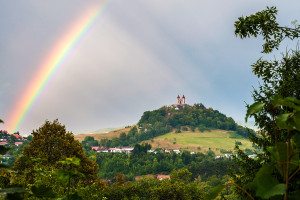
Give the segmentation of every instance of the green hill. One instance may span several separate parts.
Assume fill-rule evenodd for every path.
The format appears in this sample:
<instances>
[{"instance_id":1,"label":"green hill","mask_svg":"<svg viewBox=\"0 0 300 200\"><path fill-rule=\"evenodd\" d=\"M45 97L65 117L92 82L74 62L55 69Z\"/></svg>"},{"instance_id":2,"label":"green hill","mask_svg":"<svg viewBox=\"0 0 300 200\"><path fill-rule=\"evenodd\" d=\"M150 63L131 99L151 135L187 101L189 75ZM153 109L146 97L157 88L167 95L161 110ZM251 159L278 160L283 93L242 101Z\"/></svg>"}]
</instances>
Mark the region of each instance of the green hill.
<instances>
[{"instance_id":1,"label":"green hill","mask_svg":"<svg viewBox=\"0 0 300 200\"><path fill-rule=\"evenodd\" d=\"M230 117L228 117L217 110L211 108L207 108L202 104L189 105L185 104L179 106L177 105L165 106L156 110L144 112L137 125L131 128L128 133L121 133L118 138L106 139L100 139L100 145L109 147L133 145L145 141L149 141L160 136L173 132L179 133L183 131L190 131L196 135L203 131L205 136L206 133L213 134L219 131L206 132L210 130L223 130L228 133L237 137L247 138L249 133L254 131L239 125ZM228 138L231 147L234 148L234 139ZM216 145L218 141L215 139ZM222 139L227 138L222 136ZM209 140L207 137L205 140ZM190 140L191 143L194 140ZM199 144L194 144L195 146Z\"/></svg>"},{"instance_id":2,"label":"green hill","mask_svg":"<svg viewBox=\"0 0 300 200\"><path fill-rule=\"evenodd\" d=\"M179 133L172 132L154 138L150 140L144 142L151 144L152 148L175 149L184 150L196 152L201 152L206 153L209 149L215 152L217 155L227 153L234 150L235 144L236 142L240 142L240 149L253 149L252 144L248 139L244 138L234 138L233 132L229 131L219 130L213 130L207 131L202 132L196 131L197 132L186 131Z\"/></svg>"},{"instance_id":3,"label":"green hill","mask_svg":"<svg viewBox=\"0 0 300 200\"><path fill-rule=\"evenodd\" d=\"M249 133L254 131L239 125L230 117L228 117L217 110L210 108L206 108L203 104L199 104L189 105L185 104L180 106L175 105L169 106L165 106L156 110L144 112L138 124L141 133L147 133L149 137L159 135L159 133L166 133L171 131L169 130L177 130L177 132L184 131L191 129L192 131L197 130L201 131L218 129L223 130L233 131L237 134L243 137L248 137Z\"/></svg>"}]
</instances>

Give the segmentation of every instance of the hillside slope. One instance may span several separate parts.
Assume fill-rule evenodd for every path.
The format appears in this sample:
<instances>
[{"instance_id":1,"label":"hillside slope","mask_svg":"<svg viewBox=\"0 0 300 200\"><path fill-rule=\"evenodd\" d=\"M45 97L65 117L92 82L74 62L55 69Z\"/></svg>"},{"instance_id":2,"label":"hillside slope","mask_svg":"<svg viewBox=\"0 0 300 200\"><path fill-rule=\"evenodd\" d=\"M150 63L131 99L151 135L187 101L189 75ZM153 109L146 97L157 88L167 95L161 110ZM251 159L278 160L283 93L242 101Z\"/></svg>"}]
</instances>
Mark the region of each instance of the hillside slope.
<instances>
[{"instance_id":1,"label":"hillside slope","mask_svg":"<svg viewBox=\"0 0 300 200\"><path fill-rule=\"evenodd\" d=\"M99 140L99 145L108 147L125 146L134 146L135 144L150 140L159 136L172 132L180 132L184 131L201 132L209 130L225 130L233 133L239 137L247 138L249 133L254 133L254 131L245 127L239 125L230 117L228 117L217 110L211 108L207 108L202 104L197 104L191 105L185 104L177 105L165 106L156 110L144 112L136 126L132 126L130 129L115 131L117 132L111 132L107 134L91 135L83 135L86 136L92 136Z\"/></svg>"},{"instance_id":2,"label":"hillside slope","mask_svg":"<svg viewBox=\"0 0 300 200\"><path fill-rule=\"evenodd\" d=\"M176 105L169 106L165 106L156 110L144 112L138 124L138 125L142 132L150 132L150 130L162 130L159 132L171 132L169 130L175 129L180 130L185 130L187 127L193 130L197 129L201 131L208 130L219 129L223 130L234 131L238 134L244 137L248 137L248 135L251 130L241 126L236 123L231 117L227 117L226 115L221 113L217 110L211 108L207 108L202 104L197 104L191 105L185 104L179 107Z\"/></svg>"},{"instance_id":3,"label":"hillside slope","mask_svg":"<svg viewBox=\"0 0 300 200\"><path fill-rule=\"evenodd\" d=\"M201 152L206 153L209 149L215 152L217 155L226 153L234 150L235 145L236 141L241 143L240 148L243 149L253 149L252 144L248 139L242 138L233 138L233 132L229 131L219 130L212 130L210 131L206 131L202 132L196 131L197 132L186 131L179 133L172 132L154 138L143 142L150 143L153 148L158 148L174 150L175 149L191 151L196 152Z\"/></svg>"},{"instance_id":4,"label":"hillside slope","mask_svg":"<svg viewBox=\"0 0 300 200\"><path fill-rule=\"evenodd\" d=\"M85 137L89 136L94 137L95 140L108 139L118 138L119 137L121 133L128 133L130 131L131 127L125 127L127 128L122 128L114 130L107 132L102 132L104 133L99 132L95 132L83 134L78 134L74 135L75 139L79 140L80 141L84 140Z\"/></svg>"}]
</instances>

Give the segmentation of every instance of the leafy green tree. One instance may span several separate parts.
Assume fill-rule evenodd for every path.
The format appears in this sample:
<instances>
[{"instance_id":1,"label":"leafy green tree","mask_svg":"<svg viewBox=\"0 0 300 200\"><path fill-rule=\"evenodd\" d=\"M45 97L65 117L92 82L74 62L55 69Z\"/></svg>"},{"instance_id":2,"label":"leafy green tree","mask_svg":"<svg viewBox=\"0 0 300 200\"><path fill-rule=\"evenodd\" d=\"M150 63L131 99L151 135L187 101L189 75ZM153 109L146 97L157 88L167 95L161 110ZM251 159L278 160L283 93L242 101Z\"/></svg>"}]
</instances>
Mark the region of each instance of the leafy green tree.
<instances>
[{"instance_id":1,"label":"leafy green tree","mask_svg":"<svg viewBox=\"0 0 300 200\"><path fill-rule=\"evenodd\" d=\"M242 38L252 37L256 37L259 35L263 36L264 41L263 48L263 53L269 53L278 48L281 42L286 38L290 39L294 39L299 38L300 34L300 27L297 23L297 21L293 21L294 27L280 26L276 20L276 16L278 12L277 7L267 7L267 9L261 11L256 13L249 16L241 17L235 23L235 34Z\"/></svg>"},{"instance_id":2,"label":"leafy green tree","mask_svg":"<svg viewBox=\"0 0 300 200\"><path fill-rule=\"evenodd\" d=\"M95 137L90 136L86 136L83 141L88 142L92 142L97 141L93 138Z\"/></svg>"},{"instance_id":3,"label":"leafy green tree","mask_svg":"<svg viewBox=\"0 0 300 200\"><path fill-rule=\"evenodd\" d=\"M27 138L28 141L31 142L33 138L32 135L29 135Z\"/></svg>"},{"instance_id":4,"label":"leafy green tree","mask_svg":"<svg viewBox=\"0 0 300 200\"><path fill-rule=\"evenodd\" d=\"M299 139L300 130L298 126L300 123L297 112L300 95L300 70L299 66L300 60L300 51L296 49L283 54L282 60L275 60L271 61L262 59L262 58L252 65L254 74L258 76L263 82L259 88L254 90L253 94L254 104L247 106L248 108L246 119L250 116L254 117L256 124L259 128L258 134L251 134L250 138L254 145L262 149L263 153L259 154L257 159L251 159L238 149L239 157L236 162L241 166L234 179L240 195L250 198L256 196L263 199L277 199L281 197L285 199L295 199L299 197L300 185L298 181L300 177L299 153L300 148ZM300 26L294 23L294 27L281 26L276 22L277 9L274 6L249 16L239 18L235 25L235 34L241 38L262 35L264 40L263 49L262 53L270 53L273 49L277 49L282 41L286 38L294 40L300 36ZM293 121L292 125L288 125L290 121ZM295 120L289 120L294 117Z\"/></svg>"},{"instance_id":5,"label":"leafy green tree","mask_svg":"<svg viewBox=\"0 0 300 200\"><path fill-rule=\"evenodd\" d=\"M97 140L93 139L95 138L91 136L86 136L82 142L83 148L87 151L91 150L91 147L94 146L98 146L98 144L99 144Z\"/></svg>"},{"instance_id":6,"label":"leafy green tree","mask_svg":"<svg viewBox=\"0 0 300 200\"><path fill-rule=\"evenodd\" d=\"M63 169L60 169L55 172L58 179L63 185L66 189L66 191L64 191L67 195L67 197L71 197L69 196L76 194L74 193L72 194L70 193L72 189L77 189L73 187L75 186L74 182L76 182L76 178L77 179L85 176L78 170L78 166L80 166L80 159L75 157L71 157L73 158L66 158L65 160L59 161L63 166Z\"/></svg>"},{"instance_id":7,"label":"leafy green tree","mask_svg":"<svg viewBox=\"0 0 300 200\"><path fill-rule=\"evenodd\" d=\"M16 161L13 167L19 177L19 181L27 183L33 183L36 175L35 170L37 168L41 168L51 170L63 169L64 167L60 161L69 158L74 157L80 159L80 165L76 167L79 172L85 175L84 180L88 182L92 181L96 178L97 170L96 163L88 159L85 155L82 147L79 142L75 140L73 135L71 132L67 132L64 125L60 124L57 119L52 122L48 121L38 129L32 132L33 138L29 145L25 147L23 153Z\"/></svg>"},{"instance_id":8,"label":"leafy green tree","mask_svg":"<svg viewBox=\"0 0 300 200\"><path fill-rule=\"evenodd\" d=\"M183 169L180 169L172 171L172 173L170 175L172 180L174 180L186 182L190 182L192 177L192 173L186 168L181 168Z\"/></svg>"},{"instance_id":9,"label":"leafy green tree","mask_svg":"<svg viewBox=\"0 0 300 200\"><path fill-rule=\"evenodd\" d=\"M146 154L148 150L152 149L151 148L151 145L147 143L143 144L137 144L135 145L133 150L132 152L133 156L137 155Z\"/></svg>"},{"instance_id":10,"label":"leafy green tree","mask_svg":"<svg viewBox=\"0 0 300 200\"><path fill-rule=\"evenodd\" d=\"M127 146L128 144L128 142L126 133L122 132L119 137L120 145L123 146Z\"/></svg>"}]
</instances>

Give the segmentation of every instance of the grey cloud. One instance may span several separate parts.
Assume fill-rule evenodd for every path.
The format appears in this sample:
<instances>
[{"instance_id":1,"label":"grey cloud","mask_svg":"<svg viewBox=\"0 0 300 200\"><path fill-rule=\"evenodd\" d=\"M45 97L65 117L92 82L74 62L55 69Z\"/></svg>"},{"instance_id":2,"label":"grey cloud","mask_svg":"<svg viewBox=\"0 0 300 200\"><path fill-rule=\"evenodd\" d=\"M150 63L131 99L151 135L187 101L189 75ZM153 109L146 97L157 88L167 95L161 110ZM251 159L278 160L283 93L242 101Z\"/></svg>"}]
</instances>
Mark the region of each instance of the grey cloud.
<instances>
[{"instance_id":1,"label":"grey cloud","mask_svg":"<svg viewBox=\"0 0 300 200\"><path fill-rule=\"evenodd\" d=\"M20 128L21 131L27 133L41 125L45 119L59 119L75 132L85 132L107 127L113 127L136 123L143 111L154 109L160 106L173 103L177 94L186 94L189 103L201 102L220 110L239 121L243 121L245 110L243 101L251 101L251 85L257 85L257 80L251 73L250 64L259 57L261 40L241 40L234 37L233 24L237 17L255 12L271 4L278 4L280 11L279 20L284 23L289 23L292 19L300 19L296 8L300 3L292 0L290 7L283 1L239 1L235 0L221 1L145 0L120 1L109 1L106 8L96 21L95 25L49 81L45 88L28 113ZM0 18L0 68L1 72L0 79L2 83L0 95L0 118L6 119L15 101L20 94L58 38L65 32L67 27L89 6L101 2L76 0L56 1L20 0L0 4L0 11L5 17Z\"/></svg>"}]
</instances>

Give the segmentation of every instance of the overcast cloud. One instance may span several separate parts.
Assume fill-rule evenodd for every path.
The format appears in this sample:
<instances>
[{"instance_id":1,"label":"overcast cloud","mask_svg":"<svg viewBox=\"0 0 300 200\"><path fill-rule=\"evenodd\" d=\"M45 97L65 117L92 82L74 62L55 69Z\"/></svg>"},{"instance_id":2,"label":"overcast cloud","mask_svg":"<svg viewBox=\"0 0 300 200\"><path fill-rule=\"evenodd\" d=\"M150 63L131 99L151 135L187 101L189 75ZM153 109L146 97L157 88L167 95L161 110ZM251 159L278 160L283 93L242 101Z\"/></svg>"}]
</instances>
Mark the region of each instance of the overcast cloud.
<instances>
[{"instance_id":1,"label":"overcast cloud","mask_svg":"<svg viewBox=\"0 0 300 200\"><path fill-rule=\"evenodd\" d=\"M279 22L288 24L295 19L300 19L299 7L300 1L288 1L236 0L219 1L215 0L110 0L95 22L94 26L52 77L29 111L20 127L20 132L26 134L39 127L46 119L52 120L57 118L75 133L86 132L109 127L120 127L136 123L144 111L151 110L174 103L178 94L185 94L188 104L200 103L219 110L239 122L243 122L245 111L244 101L251 103L252 86L257 86L258 80L252 75L250 65L261 56L261 41L254 39L241 40L235 37L233 23L239 16L251 14L268 6L276 5L279 10ZM0 0L0 82L0 118L6 121L16 102L55 43L67 31L67 27L92 5L101 5L105 1L59 0L46 1L34 0ZM5 124L0 128L5 129Z\"/></svg>"}]
</instances>

